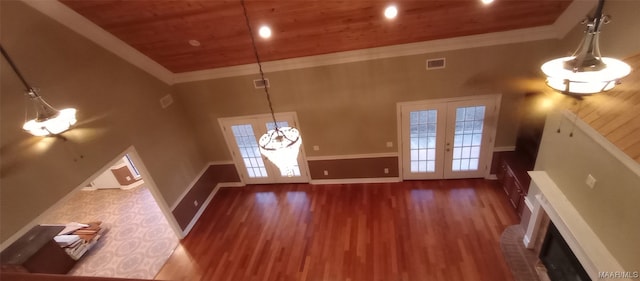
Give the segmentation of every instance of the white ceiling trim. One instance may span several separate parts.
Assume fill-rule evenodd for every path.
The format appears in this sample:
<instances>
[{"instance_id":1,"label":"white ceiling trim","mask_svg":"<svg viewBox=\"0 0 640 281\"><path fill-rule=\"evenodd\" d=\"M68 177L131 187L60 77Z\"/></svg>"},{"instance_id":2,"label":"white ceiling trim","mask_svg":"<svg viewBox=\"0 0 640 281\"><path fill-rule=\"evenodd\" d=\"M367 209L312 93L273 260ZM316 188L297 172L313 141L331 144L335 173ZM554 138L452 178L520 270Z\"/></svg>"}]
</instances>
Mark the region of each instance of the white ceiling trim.
<instances>
[{"instance_id":1,"label":"white ceiling trim","mask_svg":"<svg viewBox=\"0 0 640 281\"><path fill-rule=\"evenodd\" d=\"M469 36L365 49L274 61L264 63L265 70L271 72L355 62L378 59L463 49L541 40L563 38L593 8L597 0L574 0L553 25ZM21 0L27 4L122 58L126 61L136 66L162 81L168 84L180 83L221 78L253 74L258 74L256 64L250 64L181 73L173 73L132 47L58 1Z\"/></svg>"},{"instance_id":2,"label":"white ceiling trim","mask_svg":"<svg viewBox=\"0 0 640 281\"><path fill-rule=\"evenodd\" d=\"M584 19L595 6L598 0L573 0L569 7L564 11L552 25L552 27L556 32L556 38L559 39L563 38L583 19Z\"/></svg>"},{"instance_id":3,"label":"white ceiling trim","mask_svg":"<svg viewBox=\"0 0 640 281\"><path fill-rule=\"evenodd\" d=\"M102 47L160 80L168 84L172 84L174 74L142 53L79 14L57 0L21 0L26 4L48 16L97 44Z\"/></svg>"},{"instance_id":4,"label":"white ceiling trim","mask_svg":"<svg viewBox=\"0 0 640 281\"><path fill-rule=\"evenodd\" d=\"M349 51L320 55L264 62L263 69L267 72L271 72L306 68L364 61L370 60L422 54L472 48L540 40L556 38L556 31L550 26L539 27L476 35L397 45ZM258 67L254 64L241 65L174 74L174 83L180 83L252 74L258 73Z\"/></svg>"}]
</instances>

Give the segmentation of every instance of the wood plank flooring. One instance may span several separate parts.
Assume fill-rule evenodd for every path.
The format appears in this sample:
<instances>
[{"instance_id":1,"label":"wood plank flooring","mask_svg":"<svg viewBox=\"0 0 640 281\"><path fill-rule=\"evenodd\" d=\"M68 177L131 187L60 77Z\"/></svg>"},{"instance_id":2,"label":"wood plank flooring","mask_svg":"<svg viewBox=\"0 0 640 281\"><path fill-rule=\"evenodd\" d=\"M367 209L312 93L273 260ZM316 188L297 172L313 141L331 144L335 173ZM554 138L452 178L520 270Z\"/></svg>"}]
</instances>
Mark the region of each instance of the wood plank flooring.
<instances>
[{"instance_id":1,"label":"wood plank flooring","mask_svg":"<svg viewBox=\"0 0 640 281\"><path fill-rule=\"evenodd\" d=\"M495 181L479 180L407 181L398 183L326 185L289 184L283 185L262 185L223 189L218 192L189 235L184 239L156 278L164 280L276 281L303 280L349 281L408 280L513 280L499 248L499 237L506 226L518 223L518 218Z\"/></svg>"}]
</instances>

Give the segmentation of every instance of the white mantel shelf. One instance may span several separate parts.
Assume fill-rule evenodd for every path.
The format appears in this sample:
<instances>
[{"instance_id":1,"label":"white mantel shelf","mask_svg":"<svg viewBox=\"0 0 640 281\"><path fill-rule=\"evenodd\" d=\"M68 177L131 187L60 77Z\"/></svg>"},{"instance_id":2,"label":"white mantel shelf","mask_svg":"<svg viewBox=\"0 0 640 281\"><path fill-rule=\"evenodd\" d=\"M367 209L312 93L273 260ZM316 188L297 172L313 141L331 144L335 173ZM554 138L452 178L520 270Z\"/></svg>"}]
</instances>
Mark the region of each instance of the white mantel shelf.
<instances>
[{"instance_id":1,"label":"white mantel shelf","mask_svg":"<svg viewBox=\"0 0 640 281\"><path fill-rule=\"evenodd\" d=\"M542 215L542 208L550 218L578 259L592 280L600 280L599 276L599 272L624 272L623 268L617 261L571 203L545 171L529 171L532 180L532 184L536 185L541 193L537 194L532 217ZM525 243L535 241L536 237L532 237L537 231L539 224L539 219L532 218L527 229L527 233L525 237ZM631 280L629 279L617 279L620 280Z\"/></svg>"}]
</instances>

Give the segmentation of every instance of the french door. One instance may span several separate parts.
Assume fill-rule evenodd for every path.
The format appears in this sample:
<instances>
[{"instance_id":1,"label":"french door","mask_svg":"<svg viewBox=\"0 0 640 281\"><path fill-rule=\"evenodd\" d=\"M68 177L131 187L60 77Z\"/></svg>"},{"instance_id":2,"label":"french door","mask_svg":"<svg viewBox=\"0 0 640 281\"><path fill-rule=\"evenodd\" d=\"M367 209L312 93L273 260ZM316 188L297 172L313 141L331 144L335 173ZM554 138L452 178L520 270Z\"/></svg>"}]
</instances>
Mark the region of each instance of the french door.
<instances>
[{"instance_id":1,"label":"french door","mask_svg":"<svg viewBox=\"0 0 640 281\"><path fill-rule=\"evenodd\" d=\"M292 173L283 173L269 160L260 153L258 142L259 138L268 130L274 129L275 125L270 114L228 118L220 118L219 122L228 147L231 153L237 170L244 183L249 184L281 183L302 182L309 182L308 169L304 155L304 149L301 145L297 161L297 166L295 166ZM295 126L298 129L295 113L280 113L275 115L279 127Z\"/></svg>"},{"instance_id":2,"label":"french door","mask_svg":"<svg viewBox=\"0 0 640 281\"><path fill-rule=\"evenodd\" d=\"M499 102L500 96L485 96L480 98L439 100L404 103L399 104L400 120L400 133L402 152L401 162L403 179L432 179L469 178L484 177L488 173L497 117L497 106Z\"/></svg>"}]
</instances>

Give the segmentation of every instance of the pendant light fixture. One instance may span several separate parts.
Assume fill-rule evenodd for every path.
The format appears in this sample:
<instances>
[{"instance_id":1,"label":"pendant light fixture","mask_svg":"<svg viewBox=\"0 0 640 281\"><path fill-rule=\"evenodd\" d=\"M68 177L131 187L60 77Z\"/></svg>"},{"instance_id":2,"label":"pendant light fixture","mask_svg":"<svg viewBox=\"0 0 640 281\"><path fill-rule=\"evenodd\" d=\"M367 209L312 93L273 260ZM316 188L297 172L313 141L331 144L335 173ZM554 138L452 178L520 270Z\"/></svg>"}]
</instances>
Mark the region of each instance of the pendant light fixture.
<instances>
[{"instance_id":1,"label":"pendant light fixture","mask_svg":"<svg viewBox=\"0 0 640 281\"><path fill-rule=\"evenodd\" d=\"M260 78L264 86L265 93L273 123L273 129L269 130L259 138L259 145L261 153L275 165L279 168L281 174L289 177L294 176L298 164L297 160L302 140L298 130L293 127L280 127L276 119L271 100L268 88L268 84L265 80L264 74L254 37L253 30L251 26L244 0L241 1L246 24L251 37L251 41L255 57L259 68Z\"/></svg>"},{"instance_id":2,"label":"pendant light fixture","mask_svg":"<svg viewBox=\"0 0 640 281\"><path fill-rule=\"evenodd\" d=\"M586 19L586 30L582 41L572 56L555 59L547 62L541 66L541 69L547 77L547 85L554 89L559 91L564 94L575 96L591 95L612 89L618 84L620 79L626 76L630 73L631 69L629 65L619 60L601 56L599 46L599 37L601 28L603 23L608 23L609 19L608 16L602 14L605 0L600 0L594 14L593 18Z\"/></svg>"},{"instance_id":3,"label":"pendant light fixture","mask_svg":"<svg viewBox=\"0 0 640 281\"><path fill-rule=\"evenodd\" d=\"M32 103L36 111L36 118L27 121L26 120L22 128L35 136L40 136L57 135L67 130L76 123L76 109L72 108L57 110L50 105L38 94L37 90L29 85L26 81L2 46L0 44L0 51L20 80L26 89L26 94Z\"/></svg>"}]
</instances>

